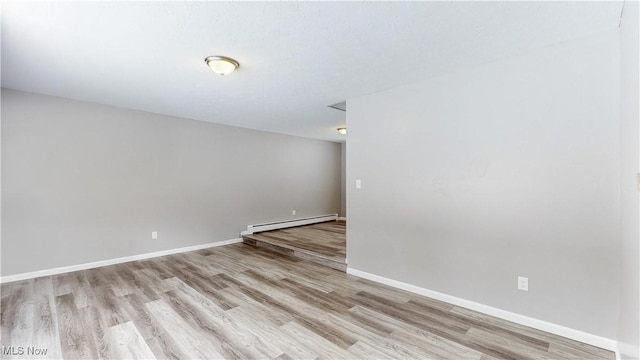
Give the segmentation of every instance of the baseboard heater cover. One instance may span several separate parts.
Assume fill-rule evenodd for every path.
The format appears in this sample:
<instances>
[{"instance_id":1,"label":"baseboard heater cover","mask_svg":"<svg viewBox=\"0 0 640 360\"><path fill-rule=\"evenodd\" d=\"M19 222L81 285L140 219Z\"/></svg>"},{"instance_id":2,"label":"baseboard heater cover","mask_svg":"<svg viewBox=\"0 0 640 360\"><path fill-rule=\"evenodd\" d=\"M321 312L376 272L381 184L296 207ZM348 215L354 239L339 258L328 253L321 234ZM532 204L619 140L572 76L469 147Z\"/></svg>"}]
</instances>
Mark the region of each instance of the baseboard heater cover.
<instances>
[{"instance_id":1,"label":"baseboard heater cover","mask_svg":"<svg viewBox=\"0 0 640 360\"><path fill-rule=\"evenodd\" d=\"M338 219L338 214L330 214L326 215L323 215L290 220L280 221L258 224L248 225L247 230L241 232L241 236L248 235L259 232L274 230L298 226L306 225L323 222L334 221Z\"/></svg>"}]
</instances>

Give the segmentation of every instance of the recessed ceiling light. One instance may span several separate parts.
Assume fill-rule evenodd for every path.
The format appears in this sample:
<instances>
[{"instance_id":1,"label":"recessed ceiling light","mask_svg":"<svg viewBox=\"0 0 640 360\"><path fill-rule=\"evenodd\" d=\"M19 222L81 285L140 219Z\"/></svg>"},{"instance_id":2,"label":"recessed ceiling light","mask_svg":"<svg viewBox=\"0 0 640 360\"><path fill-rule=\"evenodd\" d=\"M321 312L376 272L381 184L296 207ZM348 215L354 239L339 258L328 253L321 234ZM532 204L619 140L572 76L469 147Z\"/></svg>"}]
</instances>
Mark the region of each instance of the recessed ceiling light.
<instances>
[{"instance_id":1,"label":"recessed ceiling light","mask_svg":"<svg viewBox=\"0 0 640 360\"><path fill-rule=\"evenodd\" d=\"M341 127L336 130L341 134L344 135L348 134L347 133L347 128L345 127Z\"/></svg>"},{"instance_id":2,"label":"recessed ceiling light","mask_svg":"<svg viewBox=\"0 0 640 360\"><path fill-rule=\"evenodd\" d=\"M220 56L210 56L205 58L205 62L211 69L213 71L218 74L223 76L228 74L232 72L241 65L235 60L230 58Z\"/></svg>"}]
</instances>

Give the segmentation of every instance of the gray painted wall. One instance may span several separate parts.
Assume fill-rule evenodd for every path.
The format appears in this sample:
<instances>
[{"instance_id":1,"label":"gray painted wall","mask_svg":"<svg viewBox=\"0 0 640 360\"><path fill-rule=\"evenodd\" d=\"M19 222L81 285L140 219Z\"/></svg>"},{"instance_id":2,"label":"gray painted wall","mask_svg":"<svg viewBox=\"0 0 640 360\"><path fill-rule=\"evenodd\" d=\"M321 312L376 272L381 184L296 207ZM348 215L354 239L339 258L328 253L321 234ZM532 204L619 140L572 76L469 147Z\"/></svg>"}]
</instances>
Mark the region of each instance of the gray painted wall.
<instances>
[{"instance_id":1,"label":"gray painted wall","mask_svg":"<svg viewBox=\"0 0 640 360\"><path fill-rule=\"evenodd\" d=\"M347 154L347 203L349 214L347 257L352 268L612 339L616 339L619 243L619 85L618 30L560 44L495 63L348 100L349 150ZM529 277L529 292L516 289L518 275ZM355 179L362 179L362 189L354 189Z\"/></svg>"},{"instance_id":2,"label":"gray painted wall","mask_svg":"<svg viewBox=\"0 0 640 360\"><path fill-rule=\"evenodd\" d=\"M640 169L639 139L640 135L639 123L640 119L639 102L640 61L639 54L640 30L639 25L640 9L639 2L625 1L620 29L621 79L621 165L620 190L621 210L620 282L618 335L619 347L622 358L629 359L640 359L640 333L639 326L640 314L639 310L640 302L640 259L640 211L639 194L636 180L636 176Z\"/></svg>"},{"instance_id":3,"label":"gray painted wall","mask_svg":"<svg viewBox=\"0 0 640 360\"><path fill-rule=\"evenodd\" d=\"M338 212L340 208L341 149L339 143L324 142L104 106L2 89L2 276L108 259L237 238L248 224ZM151 231L159 231L158 240L151 240Z\"/></svg>"}]
</instances>

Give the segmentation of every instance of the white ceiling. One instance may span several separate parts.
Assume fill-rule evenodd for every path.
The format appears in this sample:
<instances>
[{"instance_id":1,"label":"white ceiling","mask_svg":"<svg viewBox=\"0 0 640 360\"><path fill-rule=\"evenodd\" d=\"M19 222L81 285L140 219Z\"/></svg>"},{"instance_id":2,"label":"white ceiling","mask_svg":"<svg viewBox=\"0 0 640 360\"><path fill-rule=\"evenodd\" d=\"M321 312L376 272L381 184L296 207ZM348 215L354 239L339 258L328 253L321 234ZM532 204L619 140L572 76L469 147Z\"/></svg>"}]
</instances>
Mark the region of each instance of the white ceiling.
<instances>
[{"instance_id":1,"label":"white ceiling","mask_svg":"<svg viewBox=\"0 0 640 360\"><path fill-rule=\"evenodd\" d=\"M525 52L529 50L618 26L622 2L257 2L4 2L2 6L2 86L9 88L188 118L332 141L345 139L334 130L345 123L345 112L326 107L350 98ZM210 71L203 61L208 55L224 55L238 60L242 66L230 76L221 77Z\"/></svg>"}]
</instances>

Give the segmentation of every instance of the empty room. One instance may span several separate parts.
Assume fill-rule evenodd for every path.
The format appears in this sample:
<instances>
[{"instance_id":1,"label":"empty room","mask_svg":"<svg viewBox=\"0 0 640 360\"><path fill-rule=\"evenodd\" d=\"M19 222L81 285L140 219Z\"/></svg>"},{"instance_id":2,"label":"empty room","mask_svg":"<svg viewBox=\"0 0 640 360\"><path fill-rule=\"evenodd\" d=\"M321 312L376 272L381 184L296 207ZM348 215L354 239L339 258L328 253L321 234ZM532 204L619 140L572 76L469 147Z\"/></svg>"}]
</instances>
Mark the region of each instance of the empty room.
<instances>
[{"instance_id":1,"label":"empty room","mask_svg":"<svg viewBox=\"0 0 640 360\"><path fill-rule=\"evenodd\" d=\"M640 359L640 328L640 2L624 1L228 2L133 2L1 1L0 359Z\"/></svg>"}]
</instances>

